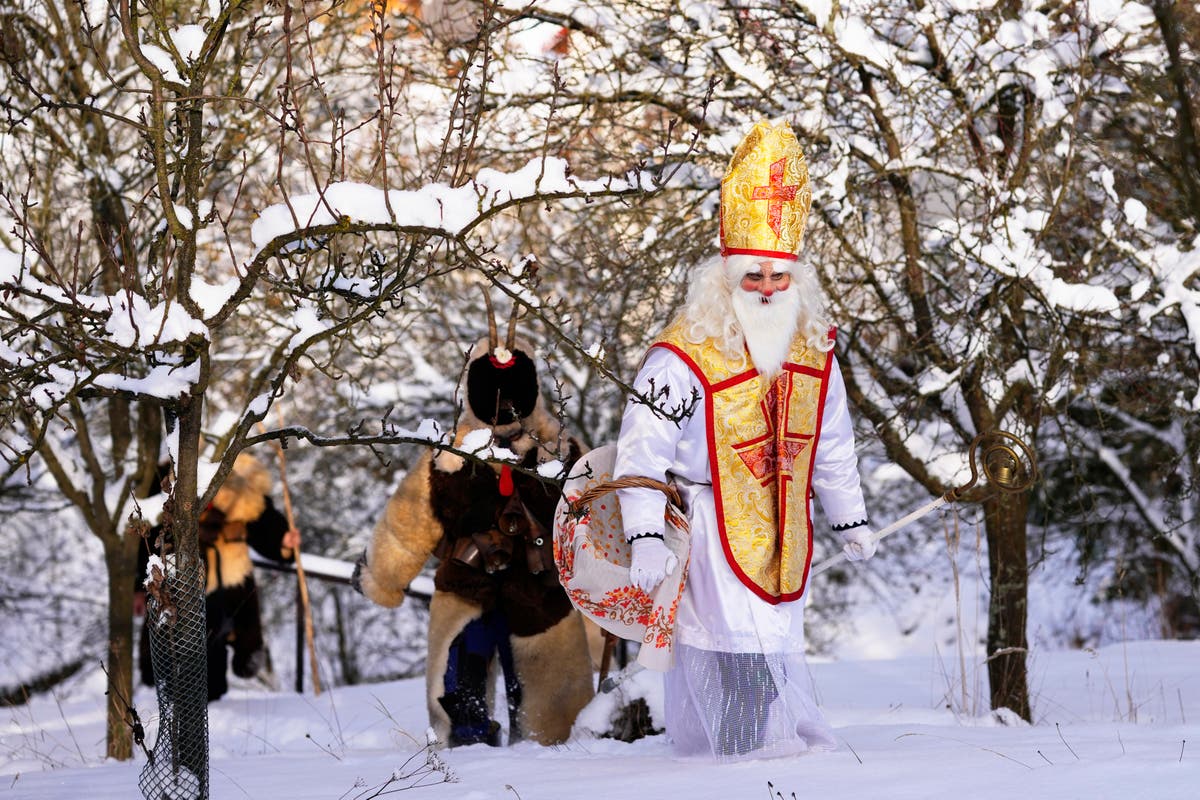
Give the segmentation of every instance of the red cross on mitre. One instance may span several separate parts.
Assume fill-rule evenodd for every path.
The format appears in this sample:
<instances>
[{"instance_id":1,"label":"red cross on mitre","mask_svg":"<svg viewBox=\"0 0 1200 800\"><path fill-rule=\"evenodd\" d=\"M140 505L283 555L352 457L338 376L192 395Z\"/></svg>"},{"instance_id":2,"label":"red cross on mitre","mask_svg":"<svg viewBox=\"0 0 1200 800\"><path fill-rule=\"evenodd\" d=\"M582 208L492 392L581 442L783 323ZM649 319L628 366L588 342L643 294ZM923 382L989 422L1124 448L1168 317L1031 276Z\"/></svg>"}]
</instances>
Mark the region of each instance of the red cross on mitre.
<instances>
[{"instance_id":1,"label":"red cross on mitre","mask_svg":"<svg viewBox=\"0 0 1200 800\"><path fill-rule=\"evenodd\" d=\"M782 236L782 212L784 203L793 201L800 184L790 185L784 185L784 179L787 157L783 157L772 163L769 169L769 184L755 187L752 194L751 200L769 200L767 212L768 225L777 236Z\"/></svg>"},{"instance_id":2,"label":"red cross on mitre","mask_svg":"<svg viewBox=\"0 0 1200 800\"><path fill-rule=\"evenodd\" d=\"M784 373L776 377L760 404L766 423L767 431L765 435L732 445L735 451L756 479L764 486L776 482L781 475L791 477L796 459L812 441L813 435L787 431L787 403L780 400L788 391L788 376Z\"/></svg>"}]
</instances>

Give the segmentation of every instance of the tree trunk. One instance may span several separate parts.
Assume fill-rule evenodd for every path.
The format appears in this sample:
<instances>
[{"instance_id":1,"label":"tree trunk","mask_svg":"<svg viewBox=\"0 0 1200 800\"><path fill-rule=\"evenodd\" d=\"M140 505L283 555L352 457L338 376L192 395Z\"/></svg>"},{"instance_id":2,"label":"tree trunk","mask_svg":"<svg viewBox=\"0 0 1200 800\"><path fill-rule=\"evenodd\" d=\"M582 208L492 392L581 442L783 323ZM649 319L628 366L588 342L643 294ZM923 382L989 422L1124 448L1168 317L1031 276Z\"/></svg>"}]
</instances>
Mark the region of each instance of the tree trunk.
<instances>
[{"instance_id":1,"label":"tree trunk","mask_svg":"<svg viewBox=\"0 0 1200 800\"><path fill-rule=\"evenodd\" d=\"M198 466L203 403L197 397L184 397L179 404L178 429L178 452L172 498L174 502L172 534L174 539L179 584L173 587L176 610L176 651L168 702L173 714L175 744L182 765L191 771L199 782L198 800L208 800L209 789L206 640L204 565L198 538Z\"/></svg>"},{"instance_id":2,"label":"tree trunk","mask_svg":"<svg viewBox=\"0 0 1200 800\"><path fill-rule=\"evenodd\" d=\"M1026 637L1028 586L1027 526L1028 493L1000 494L984 502L985 524L989 553L989 568L991 587L987 641L988 669L991 707L995 710L1005 706L1027 721L1031 720L1026 664L1028 646Z\"/></svg>"},{"instance_id":3,"label":"tree trunk","mask_svg":"<svg viewBox=\"0 0 1200 800\"><path fill-rule=\"evenodd\" d=\"M129 760L133 754L132 731L126 719L126 703L132 704L133 687L133 604L135 557L135 548L127 545L131 538L136 546L136 535L132 535L105 537L105 558L109 582L108 601L108 650L106 658L108 685L106 708L107 718L106 757L120 760Z\"/></svg>"},{"instance_id":4,"label":"tree trunk","mask_svg":"<svg viewBox=\"0 0 1200 800\"><path fill-rule=\"evenodd\" d=\"M1184 44L1185 33L1174 0L1154 0L1152 6L1168 55L1165 67L1166 75L1170 80L1174 96L1165 98L1172 101L1174 116L1178 127L1175 139L1178 160L1176 174L1189 208L1192 220L1200 219L1200 140L1196 128L1197 122L1193 86L1189 82L1186 58L1181 55Z\"/></svg>"}]
</instances>

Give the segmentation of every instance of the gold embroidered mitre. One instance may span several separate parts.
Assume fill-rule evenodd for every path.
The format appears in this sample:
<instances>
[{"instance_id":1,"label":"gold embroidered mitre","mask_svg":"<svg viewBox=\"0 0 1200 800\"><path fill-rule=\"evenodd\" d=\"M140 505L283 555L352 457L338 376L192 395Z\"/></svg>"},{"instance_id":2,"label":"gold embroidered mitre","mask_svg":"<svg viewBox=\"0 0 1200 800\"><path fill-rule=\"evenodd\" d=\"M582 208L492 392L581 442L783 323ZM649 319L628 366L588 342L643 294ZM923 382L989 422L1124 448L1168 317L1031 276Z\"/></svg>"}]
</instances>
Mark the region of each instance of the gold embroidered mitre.
<instances>
[{"instance_id":1,"label":"gold embroidered mitre","mask_svg":"<svg viewBox=\"0 0 1200 800\"><path fill-rule=\"evenodd\" d=\"M761 120L743 140L732 157L720 192L721 255L744 254L795 260L800 247L812 200L806 161L795 135L786 122L775 127Z\"/></svg>"}]
</instances>

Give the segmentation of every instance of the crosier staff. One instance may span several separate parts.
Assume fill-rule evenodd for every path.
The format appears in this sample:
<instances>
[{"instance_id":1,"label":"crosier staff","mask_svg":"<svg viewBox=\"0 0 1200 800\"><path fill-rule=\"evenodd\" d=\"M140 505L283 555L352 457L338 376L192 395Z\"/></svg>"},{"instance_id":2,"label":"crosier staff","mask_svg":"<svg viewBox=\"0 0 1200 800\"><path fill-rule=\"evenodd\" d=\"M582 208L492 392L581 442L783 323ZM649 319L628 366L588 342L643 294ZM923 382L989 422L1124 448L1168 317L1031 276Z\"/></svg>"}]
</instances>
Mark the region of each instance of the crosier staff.
<instances>
[{"instance_id":1,"label":"crosier staff","mask_svg":"<svg viewBox=\"0 0 1200 800\"><path fill-rule=\"evenodd\" d=\"M968 453L972 479L960 486L950 489L946 493L873 534L870 539L874 543L941 507L961 500L963 495L977 483L980 477L980 467L977 463L976 451L981 453L982 473L987 479L989 486L1002 493L1015 494L1029 489L1038 477L1036 459L1031 449L1015 435L1001 430L977 435L972 441ZM610 693L628 678L645 668L639 663L633 663L613 676L601 677L599 688L601 694ZM845 551L841 552L811 567L810 577L827 570L846 559Z\"/></svg>"},{"instance_id":2,"label":"crosier staff","mask_svg":"<svg viewBox=\"0 0 1200 800\"><path fill-rule=\"evenodd\" d=\"M969 450L970 480L872 534L870 542L875 543L943 506L960 500L965 492L979 481L980 469L976 462L976 451L981 452L982 470L990 486L1002 493L1013 494L1025 491L1036 481L1038 474L1035 456L1029 447L1015 435L1004 431L995 431L978 435L972 440ZM811 567L810 576L817 575L846 559L846 552L841 551Z\"/></svg>"}]
</instances>

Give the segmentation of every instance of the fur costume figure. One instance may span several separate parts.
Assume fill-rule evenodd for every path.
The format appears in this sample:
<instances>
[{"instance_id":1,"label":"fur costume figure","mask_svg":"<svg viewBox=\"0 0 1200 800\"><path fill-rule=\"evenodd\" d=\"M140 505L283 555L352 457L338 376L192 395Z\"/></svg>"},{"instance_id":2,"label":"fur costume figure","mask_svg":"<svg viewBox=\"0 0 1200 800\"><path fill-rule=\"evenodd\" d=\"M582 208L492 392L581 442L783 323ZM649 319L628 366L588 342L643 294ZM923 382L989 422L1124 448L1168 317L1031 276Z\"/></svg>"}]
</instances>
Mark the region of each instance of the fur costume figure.
<instances>
[{"instance_id":1,"label":"fur costume figure","mask_svg":"<svg viewBox=\"0 0 1200 800\"><path fill-rule=\"evenodd\" d=\"M235 675L244 678L254 678L268 663L260 613L260 607L249 547L271 560L292 561L294 552L282 543L289 529L286 519L274 506L269 497L271 478L264 465L247 452L238 455L232 470L199 520L199 538L206 565L206 629L209 701L219 699L227 690L228 647L233 651L232 668ZM154 685L147 626L143 625L139 657L142 679L146 685ZM143 547L143 561L139 570L139 591L148 554ZM150 541L158 537L152 532Z\"/></svg>"},{"instance_id":2,"label":"fur costume figure","mask_svg":"<svg viewBox=\"0 0 1200 800\"><path fill-rule=\"evenodd\" d=\"M566 741L576 716L592 697L592 667L582 619L559 584L552 556L550 529L560 490L524 472L556 458L569 467L581 454L579 443L567 436L541 399L531 347L513 339L511 327L507 347L497 347L495 333L473 349L465 378L465 408L453 441L457 448L478 431L489 431L492 445L513 452L520 469L481 464L446 451L422 458L400 484L387 506L356 574L358 587L369 598L386 607L400 604L404 590L433 554L439 559L430 611L426 673L429 720L441 744L500 743L500 724L490 718L497 668L504 675L510 744L525 737L544 745Z\"/></svg>"}]
</instances>

